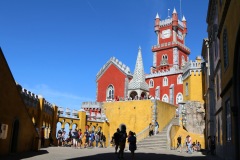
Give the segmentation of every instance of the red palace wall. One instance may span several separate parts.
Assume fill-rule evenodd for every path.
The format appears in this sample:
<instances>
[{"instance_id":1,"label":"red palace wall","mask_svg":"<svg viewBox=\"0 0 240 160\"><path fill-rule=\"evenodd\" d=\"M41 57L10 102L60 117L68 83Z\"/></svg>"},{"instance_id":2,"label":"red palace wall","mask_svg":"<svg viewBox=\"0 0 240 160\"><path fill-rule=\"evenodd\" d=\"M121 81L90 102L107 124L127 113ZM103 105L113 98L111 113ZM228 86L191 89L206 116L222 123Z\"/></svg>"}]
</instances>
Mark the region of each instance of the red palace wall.
<instances>
[{"instance_id":1,"label":"red palace wall","mask_svg":"<svg viewBox=\"0 0 240 160\"><path fill-rule=\"evenodd\" d=\"M176 97L179 92L183 94L183 84L177 84L177 78L179 74L174 74L176 75L172 75L166 76L168 78L168 86L163 86L163 79L165 76L159 77L157 77L146 79L146 81L149 85L149 80L152 79L153 79L154 83L154 87L153 88L149 88L149 95L153 96L154 98L155 96L155 90L157 86L160 86L160 100L162 100L163 95L166 94L168 95L168 98L170 98L169 91L170 93L169 89L172 83L173 85L174 83L174 104L177 105L176 102Z\"/></svg>"},{"instance_id":2,"label":"red palace wall","mask_svg":"<svg viewBox=\"0 0 240 160\"><path fill-rule=\"evenodd\" d=\"M122 97L124 98L125 80L125 79L127 76L119 69L113 64L110 64L110 65L105 71L102 76L101 76L97 82L98 83L98 87L97 102L101 102L106 101L106 92L109 85L113 85L114 89L114 97L118 97L116 96Z\"/></svg>"}]
</instances>

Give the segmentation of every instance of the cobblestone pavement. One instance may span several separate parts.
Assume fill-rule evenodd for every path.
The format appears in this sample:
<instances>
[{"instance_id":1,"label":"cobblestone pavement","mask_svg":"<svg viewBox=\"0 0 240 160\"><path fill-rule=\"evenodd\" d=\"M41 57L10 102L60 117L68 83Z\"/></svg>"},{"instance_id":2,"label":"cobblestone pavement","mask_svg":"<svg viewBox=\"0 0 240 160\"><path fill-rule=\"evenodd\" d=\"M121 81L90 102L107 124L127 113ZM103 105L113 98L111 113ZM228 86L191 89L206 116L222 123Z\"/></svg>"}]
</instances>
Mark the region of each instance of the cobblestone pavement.
<instances>
[{"instance_id":1,"label":"cobblestone pavement","mask_svg":"<svg viewBox=\"0 0 240 160\"><path fill-rule=\"evenodd\" d=\"M46 148L43 148L37 152L30 152L19 154L14 154L7 156L1 157L0 155L0 159L7 160L17 160L21 159L32 160L87 160L118 160L117 156L118 155L114 153L114 149L113 147L105 148L93 148L77 149L69 147L50 147ZM193 154L189 154L185 152L180 153L175 150L166 150L144 149L138 149L135 153L135 160L221 160L217 157L212 155L205 155L201 152L193 152ZM131 157L130 152L125 151L124 156L124 160L131 160Z\"/></svg>"}]
</instances>

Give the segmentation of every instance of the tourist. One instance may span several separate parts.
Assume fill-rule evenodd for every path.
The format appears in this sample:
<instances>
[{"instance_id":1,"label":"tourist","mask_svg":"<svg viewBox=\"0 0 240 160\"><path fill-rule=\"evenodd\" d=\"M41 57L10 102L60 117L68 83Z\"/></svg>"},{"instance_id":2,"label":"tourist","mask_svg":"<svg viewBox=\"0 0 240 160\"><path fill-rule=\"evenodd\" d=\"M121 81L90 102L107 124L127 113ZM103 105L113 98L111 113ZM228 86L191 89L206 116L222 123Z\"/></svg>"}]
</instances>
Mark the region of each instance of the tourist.
<instances>
[{"instance_id":1,"label":"tourist","mask_svg":"<svg viewBox=\"0 0 240 160\"><path fill-rule=\"evenodd\" d=\"M153 135L153 131L154 127L150 122L149 127L149 136L152 136Z\"/></svg>"},{"instance_id":2,"label":"tourist","mask_svg":"<svg viewBox=\"0 0 240 160\"><path fill-rule=\"evenodd\" d=\"M116 132L115 132L113 136L115 147L115 154L117 154L117 152L119 145L119 139L120 133L119 135L120 130L118 127Z\"/></svg>"},{"instance_id":3,"label":"tourist","mask_svg":"<svg viewBox=\"0 0 240 160\"><path fill-rule=\"evenodd\" d=\"M155 121L155 131L154 135L156 135L158 132L159 125L156 119Z\"/></svg>"},{"instance_id":4,"label":"tourist","mask_svg":"<svg viewBox=\"0 0 240 160\"><path fill-rule=\"evenodd\" d=\"M96 147L98 147L98 143L100 142L100 137L98 132L97 131L95 135Z\"/></svg>"},{"instance_id":5,"label":"tourist","mask_svg":"<svg viewBox=\"0 0 240 160\"><path fill-rule=\"evenodd\" d=\"M80 128L78 131L78 147L81 148L82 142L82 132Z\"/></svg>"},{"instance_id":6,"label":"tourist","mask_svg":"<svg viewBox=\"0 0 240 160\"><path fill-rule=\"evenodd\" d=\"M189 134L187 139L188 153L191 154L192 154L193 150L192 152L192 139L190 135Z\"/></svg>"},{"instance_id":7,"label":"tourist","mask_svg":"<svg viewBox=\"0 0 240 160\"><path fill-rule=\"evenodd\" d=\"M60 144L61 142L62 144L62 132L63 131L59 130L57 135L58 145L59 148Z\"/></svg>"},{"instance_id":8,"label":"tourist","mask_svg":"<svg viewBox=\"0 0 240 160\"><path fill-rule=\"evenodd\" d=\"M177 151L180 146L180 152L182 152L182 148L181 139L181 135L179 135L177 139L177 147L176 149Z\"/></svg>"},{"instance_id":9,"label":"tourist","mask_svg":"<svg viewBox=\"0 0 240 160\"><path fill-rule=\"evenodd\" d=\"M72 146L73 148L77 148L78 144L78 137L79 139L77 129L73 129L72 135L73 141L73 145Z\"/></svg>"},{"instance_id":10,"label":"tourist","mask_svg":"<svg viewBox=\"0 0 240 160\"><path fill-rule=\"evenodd\" d=\"M123 123L120 127L119 138L119 144L120 150L119 151L118 158L123 158L124 151L126 142L127 135L126 131L126 127Z\"/></svg>"},{"instance_id":11,"label":"tourist","mask_svg":"<svg viewBox=\"0 0 240 160\"><path fill-rule=\"evenodd\" d=\"M197 142L196 147L197 151L200 151L201 150L201 146L200 142Z\"/></svg>"},{"instance_id":12,"label":"tourist","mask_svg":"<svg viewBox=\"0 0 240 160\"><path fill-rule=\"evenodd\" d=\"M136 137L135 137L133 132L131 130L130 132L130 136L128 138L129 145L129 149L131 152L131 158L134 160L134 156L135 158L134 153L137 148L136 143Z\"/></svg>"}]
</instances>

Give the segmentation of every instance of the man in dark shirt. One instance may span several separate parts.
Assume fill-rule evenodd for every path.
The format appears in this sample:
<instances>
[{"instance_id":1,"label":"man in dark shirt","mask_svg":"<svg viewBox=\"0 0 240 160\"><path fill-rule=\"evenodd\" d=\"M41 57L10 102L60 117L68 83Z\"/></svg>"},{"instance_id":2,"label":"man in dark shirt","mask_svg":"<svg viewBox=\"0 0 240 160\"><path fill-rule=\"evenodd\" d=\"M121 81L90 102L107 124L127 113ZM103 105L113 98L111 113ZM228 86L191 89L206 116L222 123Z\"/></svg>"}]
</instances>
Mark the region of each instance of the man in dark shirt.
<instances>
[{"instance_id":1,"label":"man in dark shirt","mask_svg":"<svg viewBox=\"0 0 240 160\"><path fill-rule=\"evenodd\" d=\"M119 146L119 134L120 130L118 127L117 130L114 134L113 137L115 144L115 152L116 154Z\"/></svg>"},{"instance_id":2,"label":"man in dark shirt","mask_svg":"<svg viewBox=\"0 0 240 160\"><path fill-rule=\"evenodd\" d=\"M181 150L179 151L182 152L182 148L181 139L181 135L179 135L177 139L177 146L176 150L180 147Z\"/></svg>"}]
</instances>

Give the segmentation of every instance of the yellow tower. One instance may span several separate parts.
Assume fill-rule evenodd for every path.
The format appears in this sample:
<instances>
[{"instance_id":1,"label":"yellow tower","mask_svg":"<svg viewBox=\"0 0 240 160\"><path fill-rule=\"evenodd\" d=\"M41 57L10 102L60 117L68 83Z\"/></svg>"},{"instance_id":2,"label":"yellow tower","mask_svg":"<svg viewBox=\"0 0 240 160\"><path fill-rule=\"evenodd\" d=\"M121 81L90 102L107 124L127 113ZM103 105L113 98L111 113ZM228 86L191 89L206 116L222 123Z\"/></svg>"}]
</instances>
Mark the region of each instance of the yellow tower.
<instances>
[{"instance_id":1,"label":"yellow tower","mask_svg":"<svg viewBox=\"0 0 240 160\"><path fill-rule=\"evenodd\" d=\"M198 56L195 61L191 61L187 62L183 69L183 97L184 101L198 101L203 103L202 86L202 68L201 70L202 58L199 56Z\"/></svg>"}]
</instances>

